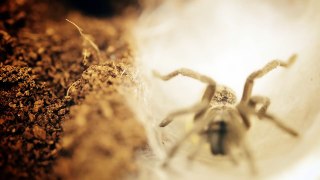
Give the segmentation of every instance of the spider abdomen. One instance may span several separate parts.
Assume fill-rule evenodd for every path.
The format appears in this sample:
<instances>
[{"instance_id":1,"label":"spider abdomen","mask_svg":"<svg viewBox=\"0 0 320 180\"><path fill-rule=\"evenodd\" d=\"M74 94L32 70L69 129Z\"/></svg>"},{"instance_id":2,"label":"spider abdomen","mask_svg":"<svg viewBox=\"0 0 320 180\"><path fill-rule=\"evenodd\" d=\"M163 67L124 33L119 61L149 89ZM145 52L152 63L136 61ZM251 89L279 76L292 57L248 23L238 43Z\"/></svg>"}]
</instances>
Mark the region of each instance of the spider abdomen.
<instances>
[{"instance_id":1,"label":"spider abdomen","mask_svg":"<svg viewBox=\"0 0 320 180\"><path fill-rule=\"evenodd\" d=\"M225 143L227 132L227 123L224 121L218 121L216 122L212 122L214 123L210 124L206 133L207 134L208 142L210 145L210 149L212 154L217 155L224 155L226 154L225 147Z\"/></svg>"}]
</instances>

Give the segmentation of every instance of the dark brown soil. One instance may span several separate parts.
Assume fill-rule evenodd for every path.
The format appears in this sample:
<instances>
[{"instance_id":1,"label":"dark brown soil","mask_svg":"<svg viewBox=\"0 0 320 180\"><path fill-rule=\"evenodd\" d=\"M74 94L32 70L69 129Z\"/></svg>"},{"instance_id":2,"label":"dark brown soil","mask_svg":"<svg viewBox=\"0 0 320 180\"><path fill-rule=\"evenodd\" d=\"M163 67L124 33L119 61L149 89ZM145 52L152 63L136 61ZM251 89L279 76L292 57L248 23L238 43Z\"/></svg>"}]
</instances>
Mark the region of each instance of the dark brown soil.
<instances>
[{"instance_id":1,"label":"dark brown soil","mask_svg":"<svg viewBox=\"0 0 320 180\"><path fill-rule=\"evenodd\" d=\"M128 43L124 37L125 25L129 18L128 13L110 17L100 18L90 17L72 9L61 2L13 0L8 0L0 2L0 173L1 179L54 179L58 178L67 179L85 179L98 177L104 179L119 179L136 172L137 168L134 162L135 152L145 145L146 139L143 128L135 118L119 91L120 86L128 90L134 88L134 83L131 78L133 60ZM100 50L99 54L83 40L75 26L64 20L67 18L72 20L94 38Z\"/></svg>"}]
</instances>

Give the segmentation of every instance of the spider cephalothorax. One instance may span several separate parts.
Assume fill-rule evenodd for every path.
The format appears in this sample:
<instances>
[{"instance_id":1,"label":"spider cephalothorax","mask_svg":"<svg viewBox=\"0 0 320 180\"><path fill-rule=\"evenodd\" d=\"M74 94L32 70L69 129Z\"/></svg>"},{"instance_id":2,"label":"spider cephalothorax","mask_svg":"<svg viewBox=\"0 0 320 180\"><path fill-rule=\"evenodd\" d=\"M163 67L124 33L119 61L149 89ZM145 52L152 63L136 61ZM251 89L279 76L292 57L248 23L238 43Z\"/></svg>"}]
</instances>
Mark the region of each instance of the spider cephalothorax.
<instances>
[{"instance_id":1,"label":"spider cephalothorax","mask_svg":"<svg viewBox=\"0 0 320 180\"><path fill-rule=\"evenodd\" d=\"M212 155L227 155L233 160L235 160L232 151L232 147L239 147L249 162L253 171L254 171L254 163L250 152L245 142L245 135L251 124L249 118L251 115L255 115L260 119L265 119L271 121L279 128L293 136L298 136L298 133L294 130L288 127L269 113L266 111L270 103L269 98L262 96L252 96L252 90L255 79L260 78L272 70L279 66L288 67L294 63L296 59L296 55L292 55L287 62L285 62L278 60L274 60L265 65L263 68L250 74L246 81L240 102L237 103L235 94L231 89L224 86L217 86L216 82L211 78L188 69L179 69L167 75L163 76L156 72L153 72L155 76L163 80L168 80L180 74L181 75L191 77L207 84L206 88L201 101L190 108L184 109L171 113L160 123L159 127L164 127L173 121L176 116L188 113L194 113L194 126L181 140L177 142L169 152L167 158L162 165L166 166L171 158L174 156L181 144L193 134L196 133L200 135L203 142L209 143ZM199 148L189 156L192 158L196 155L199 149Z\"/></svg>"},{"instance_id":2,"label":"spider cephalothorax","mask_svg":"<svg viewBox=\"0 0 320 180\"><path fill-rule=\"evenodd\" d=\"M231 89L225 86L218 86L216 89L215 93L210 103L211 106L224 105L234 105L236 103L237 99L234 91Z\"/></svg>"}]
</instances>

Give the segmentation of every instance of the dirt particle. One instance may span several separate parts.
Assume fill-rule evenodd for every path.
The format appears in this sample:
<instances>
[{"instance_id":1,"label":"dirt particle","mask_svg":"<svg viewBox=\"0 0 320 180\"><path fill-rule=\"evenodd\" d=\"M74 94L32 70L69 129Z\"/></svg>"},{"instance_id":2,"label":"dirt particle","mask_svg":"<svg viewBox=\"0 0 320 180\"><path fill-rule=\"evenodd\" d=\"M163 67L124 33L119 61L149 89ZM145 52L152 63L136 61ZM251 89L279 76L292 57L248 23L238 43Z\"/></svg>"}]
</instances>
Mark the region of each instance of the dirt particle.
<instances>
[{"instance_id":1,"label":"dirt particle","mask_svg":"<svg viewBox=\"0 0 320 180\"><path fill-rule=\"evenodd\" d=\"M34 103L33 112L37 113L38 112L40 108L42 108L44 104L43 100L38 100Z\"/></svg>"},{"instance_id":2,"label":"dirt particle","mask_svg":"<svg viewBox=\"0 0 320 180\"><path fill-rule=\"evenodd\" d=\"M32 134L30 129L28 126L25 130L23 136L24 134L24 138L28 139L32 139L33 138L33 134Z\"/></svg>"},{"instance_id":3,"label":"dirt particle","mask_svg":"<svg viewBox=\"0 0 320 180\"><path fill-rule=\"evenodd\" d=\"M36 124L33 128L33 132L35 137L39 139L44 140L46 139L46 131L39 126L37 125Z\"/></svg>"},{"instance_id":4,"label":"dirt particle","mask_svg":"<svg viewBox=\"0 0 320 180\"><path fill-rule=\"evenodd\" d=\"M35 119L35 115L31 113L29 113L28 115L29 117L29 119L32 123Z\"/></svg>"}]
</instances>

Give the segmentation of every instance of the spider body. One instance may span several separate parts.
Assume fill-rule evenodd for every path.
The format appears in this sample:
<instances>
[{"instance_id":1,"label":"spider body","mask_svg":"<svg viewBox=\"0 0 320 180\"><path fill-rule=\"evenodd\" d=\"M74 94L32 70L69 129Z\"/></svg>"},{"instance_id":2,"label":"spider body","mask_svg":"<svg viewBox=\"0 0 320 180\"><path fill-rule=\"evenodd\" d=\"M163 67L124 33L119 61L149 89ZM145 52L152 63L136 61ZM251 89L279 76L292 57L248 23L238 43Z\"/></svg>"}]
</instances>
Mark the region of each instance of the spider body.
<instances>
[{"instance_id":1,"label":"spider body","mask_svg":"<svg viewBox=\"0 0 320 180\"><path fill-rule=\"evenodd\" d=\"M226 155L226 148L225 141L227 133L227 123L223 120L218 120L220 121L213 122L208 125L208 129L204 132L207 136L207 140L210 145L210 149L212 154L215 155Z\"/></svg>"},{"instance_id":2,"label":"spider body","mask_svg":"<svg viewBox=\"0 0 320 180\"><path fill-rule=\"evenodd\" d=\"M161 127L165 127L174 120L176 116L188 113L194 113L194 127L181 138L171 149L168 153L167 157L162 165L166 167L171 159L176 153L181 144L193 134L197 134L200 135L200 144L204 142L209 143L211 152L214 155L224 155L229 156L232 161L236 162L236 159L233 153L233 148L239 148L242 152L244 156L248 161L253 172L255 171L255 167L253 158L247 146L245 139L246 132L251 126L249 118L253 115L257 117L261 120L268 120L274 123L279 128L285 132L295 137L298 136L298 133L284 124L271 114L267 112L270 102L269 98L262 96L252 96L252 91L255 79L260 78L277 67L288 67L294 63L296 59L296 55L293 55L285 62L278 60L274 60L265 65L262 69L255 71L248 76L245 83L241 100L238 102L235 94L229 87L217 85L215 81L209 77L198 73L191 70L182 68L163 76L154 71L154 75L159 78L166 81L178 75L181 75L193 78L207 84L207 86L200 102L189 108L179 110L169 114L159 125ZM189 158L193 159L199 151L200 145L190 154Z\"/></svg>"},{"instance_id":3,"label":"spider body","mask_svg":"<svg viewBox=\"0 0 320 180\"><path fill-rule=\"evenodd\" d=\"M205 111L208 111L206 112L208 116L212 117L211 121L203 129L199 134L209 143L211 152L214 155L227 155L230 151L230 142L236 142L236 139L230 139L234 136L240 137L242 134L236 131L230 131L230 123L239 124L239 126L243 126L242 122L237 119L231 119L229 116L233 113L236 102L236 96L234 92L229 88L225 86L218 86L210 102L210 104ZM193 121L197 121L199 118L195 117ZM237 120L239 122L233 122Z\"/></svg>"}]
</instances>

